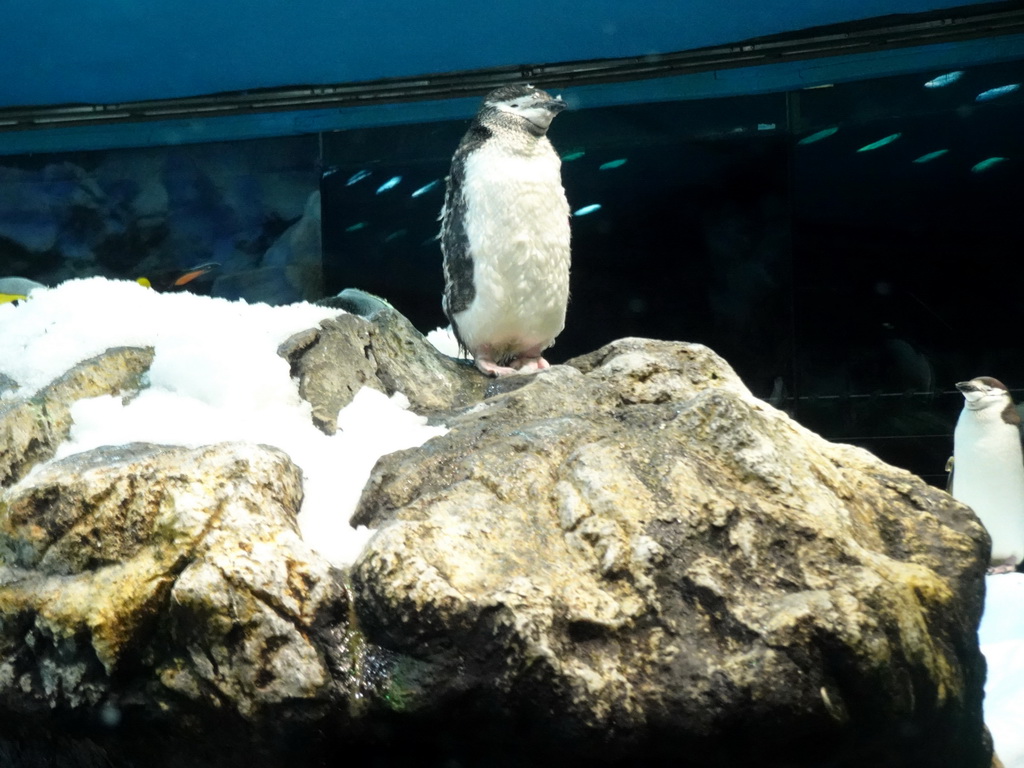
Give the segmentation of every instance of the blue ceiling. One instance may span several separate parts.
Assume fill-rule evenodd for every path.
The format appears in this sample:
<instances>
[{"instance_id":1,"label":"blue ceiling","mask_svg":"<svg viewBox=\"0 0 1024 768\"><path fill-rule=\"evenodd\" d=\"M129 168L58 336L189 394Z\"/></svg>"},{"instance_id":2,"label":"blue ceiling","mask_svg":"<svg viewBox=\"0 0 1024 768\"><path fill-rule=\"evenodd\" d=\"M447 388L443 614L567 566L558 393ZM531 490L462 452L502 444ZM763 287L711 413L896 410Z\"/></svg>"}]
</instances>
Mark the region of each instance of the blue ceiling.
<instances>
[{"instance_id":1,"label":"blue ceiling","mask_svg":"<svg viewBox=\"0 0 1024 768\"><path fill-rule=\"evenodd\" d=\"M379 0L372 2L253 0L244 3L209 0L6 0L0 43L0 107L31 106L78 102L101 103L180 97L276 86L350 82L525 63L550 63L584 59L641 56L735 42L766 35L896 13L913 13L964 5L966 0L794 0L778 4L757 0L654 0L636 4L617 0L518 0L514 2L467 2L463 0Z\"/></svg>"},{"instance_id":2,"label":"blue ceiling","mask_svg":"<svg viewBox=\"0 0 1024 768\"><path fill-rule=\"evenodd\" d=\"M73 104L109 105L155 99L172 99L267 88L351 83L501 67L654 56L895 14L913 14L984 3L979 0L719 0L649 0L643 4L613 0L521 0L488 3L459 0L380 0L356 3L333 0L250 0L246 3L209 0L6 0L0 40L0 110ZM843 81L915 72L923 73L1024 57L1024 34L1009 35L736 68L727 67L646 80L556 88L574 108L704 98L786 90ZM242 110L231 116L192 115L148 122L121 121L63 126L42 121L30 130L0 130L0 155L213 141L320 132L367 126L468 118L479 101L475 97L268 112ZM1022 0L1007 0L995 5L1019 5Z\"/></svg>"}]
</instances>

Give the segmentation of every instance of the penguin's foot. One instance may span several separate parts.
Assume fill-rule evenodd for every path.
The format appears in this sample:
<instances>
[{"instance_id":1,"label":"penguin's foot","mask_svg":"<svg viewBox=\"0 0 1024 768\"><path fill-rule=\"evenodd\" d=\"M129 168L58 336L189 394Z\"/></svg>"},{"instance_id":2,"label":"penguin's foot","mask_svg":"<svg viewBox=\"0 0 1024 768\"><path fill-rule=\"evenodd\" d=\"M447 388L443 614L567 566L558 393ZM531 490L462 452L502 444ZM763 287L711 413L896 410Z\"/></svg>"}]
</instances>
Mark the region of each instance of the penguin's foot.
<instances>
[{"instance_id":1,"label":"penguin's foot","mask_svg":"<svg viewBox=\"0 0 1024 768\"><path fill-rule=\"evenodd\" d=\"M474 361L478 369L486 375L496 377L518 374L532 373L549 368L550 364L541 356L541 349L540 344L522 352L506 366L498 364L494 359L492 350L489 345L484 345L474 353Z\"/></svg>"},{"instance_id":2,"label":"penguin's foot","mask_svg":"<svg viewBox=\"0 0 1024 768\"><path fill-rule=\"evenodd\" d=\"M523 350L518 353L515 359L510 362L510 366L520 373L532 373L549 368L550 364L542 357L543 346L540 343Z\"/></svg>"},{"instance_id":3,"label":"penguin's foot","mask_svg":"<svg viewBox=\"0 0 1024 768\"><path fill-rule=\"evenodd\" d=\"M506 376L515 374L519 372L516 368L499 365L492 360L484 359L477 356L474 360L476 367L487 376L496 377Z\"/></svg>"},{"instance_id":4,"label":"penguin's foot","mask_svg":"<svg viewBox=\"0 0 1024 768\"><path fill-rule=\"evenodd\" d=\"M549 368L550 364L541 356L529 356L523 355L511 362L511 367L520 373L532 373Z\"/></svg>"},{"instance_id":5,"label":"penguin's foot","mask_svg":"<svg viewBox=\"0 0 1024 768\"><path fill-rule=\"evenodd\" d=\"M499 365L494 359L492 350L490 345L484 345L473 352L474 362L477 368L483 373L488 376L495 377L500 377L514 374L518 372L515 368L506 366Z\"/></svg>"},{"instance_id":6,"label":"penguin's foot","mask_svg":"<svg viewBox=\"0 0 1024 768\"><path fill-rule=\"evenodd\" d=\"M1017 557L1012 556L999 565L991 566L987 569L987 575L993 575L1007 573L1012 573L1016 571L1018 566Z\"/></svg>"}]
</instances>

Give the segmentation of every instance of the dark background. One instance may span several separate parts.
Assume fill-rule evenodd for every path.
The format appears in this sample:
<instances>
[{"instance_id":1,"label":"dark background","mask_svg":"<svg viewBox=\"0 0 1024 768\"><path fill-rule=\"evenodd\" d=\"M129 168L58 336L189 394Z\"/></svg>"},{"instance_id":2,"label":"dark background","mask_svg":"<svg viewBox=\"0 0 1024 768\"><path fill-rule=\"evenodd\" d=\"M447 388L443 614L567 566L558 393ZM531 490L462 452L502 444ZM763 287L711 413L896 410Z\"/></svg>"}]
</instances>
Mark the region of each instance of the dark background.
<instances>
[{"instance_id":1,"label":"dark background","mask_svg":"<svg viewBox=\"0 0 1024 768\"><path fill-rule=\"evenodd\" d=\"M570 110L555 119L549 136L563 158L563 179L572 210L598 204L600 210L574 217L571 295L566 328L546 357L557 363L627 335L704 343L726 358L753 391L827 438L858 444L940 486L962 400L954 383L985 374L1004 380L1020 401L1024 374L1018 341L1024 318L1018 276L1022 247L1021 191L1024 183L1024 88L979 103L978 93L1024 81L1024 60L968 68L956 82L943 88L924 88L939 70L781 93ZM441 253L436 237L445 174L468 120L358 129L261 140L11 156L0 165L0 275L20 275L52 285L73 277L172 277L200 262L217 262L217 269L183 287L193 292L272 303L312 300L355 286L387 298L425 333L443 325ZM896 133L900 137L872 151L857 151ZM979 172L976 164L994 156L1007 159ZM948 152L929 163L913 161L940 149Z\"/></svg>"},{"instance_id":2,"label":"dark background","mask_svg":"<svg viewBox=\"0 0 1024 768\"><path fill-rule=\"evenodd\" d=\"M996 376L1013 390L1024 386L1024 369L1017 342L1024 318L1017 274L1022 250L1021 199L1024 146L1024 90L979 103L975 97L988 89L1024 81L1024 65L1018 62L974 68L943 89L923 86L940 72L880 79L789 93L689 102L648 104L562 113L548 135L564 158L563 179L572 210L598 202L600 211L573 218L572 296L565 330L547 356L556 363L628 334L705 343L727 359L752 390L827 437L861 445L941 486L954 423L962 402L953 384L980 375ZM424 332L446 324L440 306L442 283L436 221L451 153L467 125L463 121L325 135L322 184L325 285L328 294L353 285L386 297ZM830 126L837 132L811 144L799 140ZM1008 158L983 172L971 169L990 156ZM856 150L898 132L899 138L875 150ZM925 164L912 160L941 148L949 152ZM415 199L411 192L438 178L443 182ZM403 178L393 189L376 192L393 175ZM349 186L348 180L361 169L372 176ZM618 158L627 163L602 171L600 165Z\"/></svg>"}]
</instances>

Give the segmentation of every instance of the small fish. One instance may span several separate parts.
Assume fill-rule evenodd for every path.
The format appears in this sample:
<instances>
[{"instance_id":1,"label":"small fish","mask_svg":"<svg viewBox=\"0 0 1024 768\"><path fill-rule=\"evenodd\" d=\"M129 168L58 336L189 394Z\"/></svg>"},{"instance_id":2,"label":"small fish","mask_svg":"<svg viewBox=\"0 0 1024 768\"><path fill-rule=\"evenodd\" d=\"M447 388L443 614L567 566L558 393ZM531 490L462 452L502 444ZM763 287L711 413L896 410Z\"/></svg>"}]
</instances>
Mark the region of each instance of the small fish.
<instances>
[{"instance_id":1,"label":"small fish","mask_svg":"<svg viewBox=\"0 0 1024 768\"><path fill-rule=\"evenodd\" d=\"M194 266L184 271L165 271L155 274L152 279L144 276L137 277L136 282L144 287L151 288L161 291L172 290L184 286L202 276L221 266L218 262L209 262Z\"/></svg>"},{"instance_id":2,"label":"small fish","mask_svg":"<svg viewBox=\"0 0 1024 768\"><path fill-rule=\"evenodd\" d=\"M863 146L856 151L861 152L871 151L885 146L899 139L902 134L898 132Z\"/></svg>"},{"instance_id":3,"label":"small fish","mask_svg":"<svg viewBox=\"0 0 1024 768\"><path fill-rule=\"evenodd\" d=\"M949 149L942 149L927 153L913 160L913 163L921 164L929 162L942 156L948 153Z\"/></svg>"},{"instance_id":4,"label":"small fish","mask_svg":"<svg viewBox=\"0 0 1024 768\"><path fill-rule=\"evenodd\" d=\"M438 186L441 180L434 180L410 193L412 198L417 198L429 192Z\"/></svg>"},{"instance_id":5,"label":"small fish","mask_svg":"<svg viewBox=\"0 0 1024 768\"><path fill-rule=\"evenodd\" d=\"M368 223L364 221L360 221L350 226L345 229L346 232L355 232L365 228L368 226Z\"/></svg>"},{"instance_id":6,"label":"small fish","mask_svg":"<svg viewBox=\"0 0 1024 768\"><path fill-rule=\"evenodd\" d=\"M408 229L401 229L386 236L384 242L387 243L392 242L408 234Z\"/></svg>"},{"instance_id":7,"label":"small fish","mask_svg":"<svg viewBox=\"0 0 1024 768\"><path fill-rule=\"evenodd\" d=\"M925 88L933 89L947 86L956 82L964 75L964 71L954 71L938 76L924 84Z\"/></svg>"},{"instance_id":8,"label":"small fish","mask_svg":"<svg viewBox=\"0 0 1024 768\"><path fill-rule=\"evenodd\" d=\"M626 164L628 160L625 158L620 158L603 163L599 167L599 171L608 170L618 168Z\"/></svg>"},{"instance_id":9,"label":"small fish","mask_svg":"<svg viewBox=\"0 0 1024 768\"><path fill-rule=\"evenodd\" d=\"M564 162L569 162L577 160L585 156L585 151L581 150L578 150L567 153L560 158Z\"/></svg>"},{"instance_id":10,"label":"small fish","mask_svg":"<svg viewBox=\"0 0 1024 768\"><path fill-rule=\"evenodd\" d=\"M976 96L976 102L985 102L993 100L1009 94L1019 89L1021 84L1010 84L986 90Z\"/></svg>"},{"instance_id":11,"label":"small fish","mask_svg":"<svg viewBox=\"0 0 1024 768\"><path fill-rule=\"evenodd\" d=\"M171 287L181 287L201 276L206 274L220 266L218 262L209 262L194 267L182 274L171 282Z\"/></svg>"},{"instance_id":12,"label":"small fish","mask_svg":"<svg viewBox=\"0 0 1024 768\"><path fill-rule=\"evenodd\" d=\"M833 135L838 132L839 128L837 126L833 126L818 131L807 136L801 139L796 143L799 145L808 145L820 141Z\"/></svg>"},{"instance_id":13,"label":"small fish","mask_svg":"<svg viewBox=\"0 0 1024 768\"><path fill-rule=\"evenodd\" d=\"M601 209L602 206L599 204L591 204L580 208L573 212L572 216L584 216L597 211Z\"/></svg>"},{"instance_id":14,"label":"small fish","mask_svg":"<svg viewBox=\"0 0 1024 768\"><path fill-rule=\"evenodd\" d=\"M1009 158L1001 157L990 157L974 165L971 169L972 172L977 173L981 173L1007 160Z\"/></svg>"},{"instance_id":15,"label":"small fish","mask_svg":"<svg viewBox=\"0 0 1024 768\"><path fill-rule=\"evenodd\" d=\"M373 173L368 170L360 170L351 176L346 182L346 186L350 186L355 184L369 177Z\"/></svg>"},{"instance_id":16,"label":"small fish","mask_svg":"<svg viewBox=\"0 0 1024 768\"><path fill-rule=\"evenodd\" d=\"M386 181L377 189L375 194L380 194L396 187L402 180L402 176L394 176Z\"/></svg>"}]
</instances>

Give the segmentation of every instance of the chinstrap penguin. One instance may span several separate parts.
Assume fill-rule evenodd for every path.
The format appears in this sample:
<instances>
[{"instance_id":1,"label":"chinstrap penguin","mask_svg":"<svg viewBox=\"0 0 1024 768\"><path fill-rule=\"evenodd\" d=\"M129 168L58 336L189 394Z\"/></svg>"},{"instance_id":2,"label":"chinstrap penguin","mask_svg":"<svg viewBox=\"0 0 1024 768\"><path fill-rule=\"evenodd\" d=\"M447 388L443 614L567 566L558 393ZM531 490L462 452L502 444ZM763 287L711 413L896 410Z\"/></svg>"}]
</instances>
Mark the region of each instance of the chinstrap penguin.
<instances>
[{"instance_id":1,"label":"chinstrap penguin","mask_svg":"<svg viewBox=\"0 0 1024 768\"><path fill-rule=\"evenodd\" d=\"M1011 570L1024 560L1024 457L1021 440L1021 420L1005 384L991 377L980 377L955 384L966 399L954 432L954 452L950 482L950 491L953 497L972 508L988 532L992 541L991 562L996 571Z\"/></svg>"},{"instance_id":2,"label":"chinstrap penguin","mask_svg":"<svg viewBox=\"0 0 1024 768\"><path fill-rule=\"evenodd\" d=\"M460 346L471 354L478 369L490 376L537 371L550 366L542 355L564 327L569 291L570 243L570 210L561 181L561 161L546 135L553 118L567 106L562 99L529 85L509 85L488 94L453 156L441 218L441 240L445 280L443 307Z\"/></svg>"}]
</instances>

